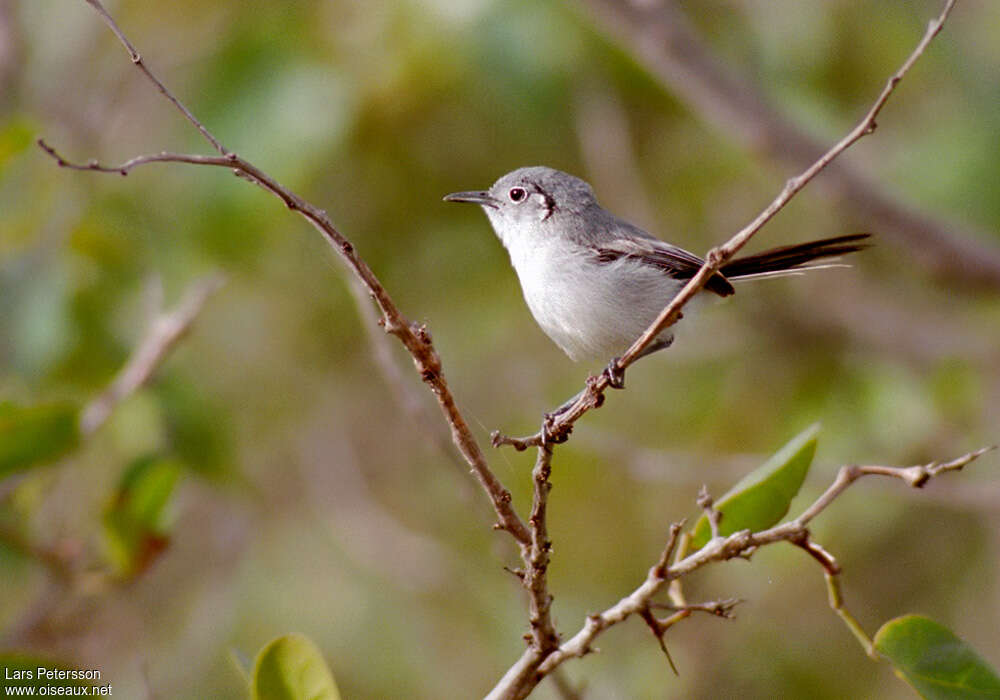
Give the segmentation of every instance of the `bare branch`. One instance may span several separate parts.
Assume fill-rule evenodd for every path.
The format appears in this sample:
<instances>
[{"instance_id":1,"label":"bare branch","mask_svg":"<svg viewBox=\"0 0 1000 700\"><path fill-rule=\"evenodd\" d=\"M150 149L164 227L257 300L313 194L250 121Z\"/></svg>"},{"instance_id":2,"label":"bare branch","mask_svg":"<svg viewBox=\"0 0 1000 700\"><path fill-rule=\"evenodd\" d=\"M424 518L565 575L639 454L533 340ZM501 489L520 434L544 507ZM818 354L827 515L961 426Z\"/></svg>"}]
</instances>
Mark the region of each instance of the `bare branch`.
<instances>
[{"instance_id":1,"label":"bare branch","mask_svg":"<svg viewBox=\"0 0 1000 700\"><path fill-rule=\"evenodd\" d=\"M695 612L704 612L726 619L732 619L735 606L744 601L737 599L726 599L711 602L678 606L665 605L652 602L637 613L646 623L656 638L661 649L664 653L671 668L675 675L680 675L665 644L665 634L672 626L689 617ZM674 613L665 618L657 618L652 609L664 609Z\"/></svg>"},{"instance_id":2,"label":"bare branch","mask_svg":"<svg viewBox=\"0 0 1000 700\"><path fill-rule=\"evenodd\" d=\"M151 321L144 336L125 365L108 387L86 405L80 416L80 430L82 435L89 436L98 430L106 421L116 406L146 383L172 348L187 332L208 300L225 282L221 275L213 275L194 284L174 310L158 316Z\"/></svg>"},{"instance_id":3,"label":"bare branch","mask_svg":"<svg viewBox=\"0 0 1000 700\"><path fill-rule=\"evenodd\" d=\"M498 527L511 533L520 545L523 557L531 543L531 535L512 507L510 494L491 471L483 453L459 409L443 374L441 362L426 327L412 323L404 317L376 276L356 252L352 243L336 229L325 212L306 201L246 160L224 148L221 144L165 86L149 69L134 46L98 0L86 0L101 16L128 51L133 62L157 88L199 131L222 156L206 156L163 152L158 154L140 156L118 166L111 167L92 162L83 165L71 163L42 140L38 145L62 167L100 172L126 174L135 167L156 162L177 162L198 165L230 167L238 175L258 185L280 199L290 209L299 213L320 232L364 285L382 313L380 324L387 332L396 336L412 356L418 373L437 398L441 410L451 429L452 440L488 495L499 520Z\"/></svg>"},{"instance_id":4,"label":"bare branch","mask_svg":"<svg viewBox=\"0 0 1000 700\"><path fill-rule=\"evenodd\" d=\"M699 116L727 137L738 140L744 147L796 168L813 161L825 146L777 110L754 88L751 76L741 74L721 62L675 1L645 2L638 0L585 0L601 23L618 36L623 47L632 53L657 79ZM930 269L963 284L1000 285L1000 249L986 244L984 237L954 221L938 219L905 203L846 161L836 163L817 184L838 201L848 202L852 211L871 220L872 228L893 237Z\"/></svg>"},{"instance_id":5,"label":"bare branch","mask_svg":"<svg viewBox=\"0 0 1000 700\"><path fill-rule=\"evenodd\" d=\"M664 620L657 619L648 605L637 613L644 620L656 639L661 650L664 654L671 669L675 676L680 675L666 645L664 637L667 629L681 619L678 614Z\"/></svg>"},{"instance_id":6,"label":"bare branch","mask_svg":"<svg viewBox=\"0 0 1000 700\"><path fill-rule=\"evenodd\" d=\"M683 520L679 522L671 524L667 543L658 561L650 571L649 576L655 578L661 579L666 577L666 573L668 569L670 560L676 550L682 530L687 521Z\"/></svg>"},{"instance_id":7,"label":"bare branch","mask_svg":"<svg viewBox=\"0 0 1000 700\"><path fill-rule=\"evenodd\" d=\"M664 569L676 542L673 532L661 561L650 569L645 582L628 596L602 613L588 616L584 627L573 637L550 653L538 627L548 619L539 615L542 609L547 616L549 598L542 595L545 586L544 571L535 570L535 566L547 566L548 558L525 557L527 568L523 580L531 596L532 643L489 694L487 698L524 698L549 673L567 659L582 656L590 652L592 642L602 631L634 614L642 615L658 637L664 652L670 657L662 638L662 627L649 610L652 599L664 585L712 562L748 555L758 547L778 541L803 541L809 537L805 524L859 476L842 469L828 499L813 505L796 521L758 533L743 531L724 538L719 536L719 515L706 491L698 501L709 516L713 537L702 549ZM601 406L614 369L624 370L639 358L663 331L681 318L683 306L701 291L707 281L800 191L820 172L857 141L875 130L877 117L899 83L941 29L955 2L947 0L941 14L931 23L916 47L889 80L866 114L851 131L797 176L788 180L780 193L758 216L723 245L709 251L701 268L662 311L658 317L621 357L613 361L603 375L588 378L585 388L570 402L568 407L546 417L541 430L533 436L515 439L494 432L492 439L493 446L511 445L520 450L537 445L535 504L531 521L534 536L543 530L552 444L566 441L576 420L589 410ZM983 453L977 452L954 461L956 469ZM923 480L937 474L928 466L920 473ZM545 472L541 491L538 473L543 467ZM682 592L678 589L673 592L675 598L683 600ZM806 548L816 557L824 550ZM534 538L531 550L535 554L538 540ZM844 484L834 491L843 476ZM536 513L541 514L542 522L537 522ZM914 486L916 477L909 476Z\"/></svg>"},{"instance_id":8,"label":"bare branch","mask_svg":"<svg viewBox=\"0 0 1000 700\"><path fill-rule=\"evenodd\" d=\"M532 647L544 655L559 647L559 636L554 627L550 614L552 599L547 586L547 570L550 557L551 543L548 539L547 526L547 506L548 494L551 489L550 481L552 452L548 446L538 448L536 462L532 473L534 486L533 504L529 522L532 537L529 557L523 583L529 594L529 621L531 628Z\"/></svg>"},{"instance_id":9,"label":"bare branch","mask_svg":"<svg viewBox=\"0 0 1000 700\"><path fill-rule=\"evenodd\" d=\"M958 470L984 454L996 448L996 446L988 446L966 454L954 460L944 463L933 462L928 464L901 468L875 465L865 466L850 465L841 467L834 482L795 522L804 527L823 510L842 492L856 480L867 475L878 475L898 478L915 488L920 488L931 478L947 471Z\"/></svg>"},{"instance_id":10,"label":"bare branch","mask_svg":"<svg viewBox=\"0 0 1000 700\"><path fill-rule=\"evenodd\" d=\"M677 580L714 562L741 557L757 548L784 541L800 546L824 566L829 586L836 586L838 605L833 607L850 628L853 619L843 606L839 596L839 584L829 582L840 570L832 556L817 544L810 541L807 524L834 501L850 484L865 475L891 475L913 486L913 472L927 473L927 480L949 471L957 470L994 448L990 447L971 452L949 462L909 467L872 466L864 467L842 466L832 486L794 520L757 532L746 530L710 540L703 548L673 563L664 571L659 563L650 569L645 581L631 593L601 613L589 615L581 629L552 653L542 658L534 649L529 649L509 671L488 697L493 698L523 698L547 674L569 659L581 657L591 652L593 642L603 631L635 614L640 614L654 605L653 599L668 582ZM659 562L667 561L675 538L672 527L670 541ZM678 606L678 611L693 610L692 606Z\"/></svg>"},{"instance_id":11,"label":"bare branch","mask_svg":"<svg viewBox=\"0 0 1000 700\"><path fill-rule=\"evenodd\" d=\"M181 101L168 90L165 86L148 68L139 52L126 36L99 0L86 0L95 10L109 27L128 52L133 64L142 71L146 78L155 85L159 92L175 106L185 117L220 154L226 156L229 152L187 108Z\"/></svg>"},{"instance_id":12,"label":"bare branch","mask_svg":"<svg viewBox=\"0 0 1000 700\"><path fill-rule=\"evenodd\" d=\"M714 507L714 500L711 496L708 491L707 485L702 485L700 489L696 502L699 507L703 510L710 527L710 532L713 539L720 536L719 526L722 517L722 513Z\"/></svg>"},{"instance_id":13,"label":"bare branch","mask_svg":"<svg viewBox=\"0 0 1000 700\"><path fill-rule=\"evenodd\" d=\"M544 443L539 434L523 438L512 437L495 430L491 434L491 445L495 448L507 445L511 446L518 451L524 451L531 447L541 447Z\"/></svg>"},{"instance_id":14,"label":"bare branch","mask_svg":"<svg viewBox=\"0 0 1000 700\"><path fill-rule=\"evenodd\" d=\"M734 611L736 606L744 602L742 599L730 598L702 603L687 604L682 606L668 605L656 603L651 604L651 609L661 609L671 611L678 613L685 613L702 612L726 619L733 619L735 616Z\"/></svg>"},{"instance_id":15,"label":"bare branch","mask_svg":"<svg viewBox=\"0 0 1000 700\"><path fill-rule=\"evenodd\" d=\"M901 66L890 78L868 111L851 131L798 175L789 179L782 190L762 212L724 244L709 251L701 268L676 295L647 329L616 362L617 368L623 371L638 359L663 331L682 318L682 308L697 295L712 276L729 260L800 191L843 152L863 137L874 132L877 117L901 81L941 29L954 5L954 0L948 0L939 16L930 22L923 37ZM536 439L544 440L550 435L565 436L579 418L592 408L600 406L603 400L603 393L611 383L607 372L589 382L571 406L553 419L539 435L520 439L524 443Z\"/></svg>"},{"instance_id":16,"label":"bare branch","mask_svg":"<svg viewBox=\"0 0 1000 700\"><path fill-rule=\"evenodd\" d=\"M119 165L109 166L103 165L93 159L84 164L72 162L66 159L54 148L42 139L37 139L38 146L53 158L59 166L67 169L117 174L125 176L133 169L142 165L160 162L170 162L227 167L234 167L236 158L234 154L230 154L222 156L211 156L165 152L144 155L135 157Z\"/></svg>"},{"instance_id":17,"label":"bare branch","mask_svg":"<svg viewBox=\"0 0 1000 700\"><path fill-rule=\"evenodd\" d=\"M790 540L793 544L801 548L818 562L824 569L826 573L832 576L838 575L841 571L839 564L833 556L820 545L811 539L811 534L805 529L802 534L797 538Z\"/></svg>"},{"instance_id":18,"label":"bare branch","mask_svg":"<svg viewBox=\"0 0 1000 700\"><path fill-rule=\"evenodd\" d=\"M642 615L661 638L664 630L698 610L728 617L733 606L725 601L708 604L675 606L673 615L659 621L652 613L653 597L670 583L713 562L740 557L759 547L781 541L794 542L823 564L829 578L836 582L835 559L809 539L807 525L861 475L891 475L917 487L942 472L959 469L982 454L983 449L947 463L905 468L875 466L842 468L833 485L795 520L758 532L743 531L724 537L719 536L718 517L713 518L713 539L700 550L671 562L682 528L675 524L660 558L634 592L603 612L589 616L580 632L562 643L552 621L547 576L551 548L546 523L553 443L565 440L577 419L591 409L600 406L609 383L608 374L588 379L587 386L566 412L545 421L538 435L522 439L494 436L494 444L510 444L519 449L538 447L533 475L534 495L530 519L526 525L511 507L511 496L490 469L443 376L441 361L426 328L407 320L349 240L336 229L325 212L306 201L237 154L229 152L154 75L99 0L86 0L101 16L129 52L133 62L154 85L192 123L220 155L213 156L164 152L139 156L117 166L71 163L42 140L38 145L62 167L124 175L139 166L163 161L224 167L273 194L317 229L337 252L378 307L382 329L398 338L412 357L418 373L436 397L452 434L451 438L488 495L499 520L497 527L509 531L519 544L525 568L515 572L529 594L529 647L490 693L491 698L525 698L546 675L553 673L564 661L590 653L593 641L606 629L634 614ZM700 291L708 279L824 168L855 142L875 129L876 117L900 81L940 29L955 1L950 1L856 127L799 175L787 181L784 189L758 217L721 246L708 252L705 264L617 363L622 371L632 364L663 330L680 318L683 306ZM101 402L112 406L145 380L137 369L134 377L117 379ZM94 431L106 418L96 409L85 430ZM703 507L712 515L711 500L706 498Z\"/></svg>"}]
</instances>

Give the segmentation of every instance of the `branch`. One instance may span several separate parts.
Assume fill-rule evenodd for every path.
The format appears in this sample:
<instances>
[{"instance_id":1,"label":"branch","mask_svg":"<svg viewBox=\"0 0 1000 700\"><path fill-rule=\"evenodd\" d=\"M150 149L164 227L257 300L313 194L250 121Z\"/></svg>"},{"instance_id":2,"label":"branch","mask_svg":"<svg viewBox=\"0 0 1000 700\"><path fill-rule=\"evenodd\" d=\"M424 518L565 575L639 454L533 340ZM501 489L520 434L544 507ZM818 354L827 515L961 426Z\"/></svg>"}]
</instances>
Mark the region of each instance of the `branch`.
<instances>
[{"instance_id":1,"label":"branch","mask_svg":"<svg viewBox=\"0 0 1000 700\"><path fill-rule=\"evenodd\" d=\"M559 636L554 627L550 613L553 597L548 591L546 575L550 557L551 545L547 532L547 504L548 494L551 489L550 477L552 453L551 448L544 446L538 449L536 463L532 473L534 486L533 505L529 522L532 540L523 583L529 594L529 623L531 627L531 644L533 649L543 655L548 654L558 648Z\"/></svg>"},{"instance_id":2,"label":"branch","mask_svg":"<svg viewBox=\"0 0 1000 700\"><path fill-rule=\"evenodd\" d=\"M814 160L824 146L768 103L762 94L751 87L755 81L723 64L689 21L677 2L648 3L637 0L587 0L587 5L618 38L625 50L633 53L646 69L697 115L750 150L763 154L773 160L799 167ZM1000 252L973 231L963 231L959 224L934 218L902 202L847 163L837 163L823 180L827 191L873 222L871 227L892 236L931 269L961 283L1000 287Z\"/></svg>"},{"instance_id":3,"label":"branch","mask_svg":"<svg viewBox=\"0 0 1000 700\"><path fill-rule=\"evenodd\" d=\"M702 485L699 491L696 503L703 511L709 524L712 539L720 537L720 525L722 513L714 507L714 500L711 496L706 485Z\"/></svg>"},{"instance_id":4,"label":"branch","mask_svg":"<svg viewBox=\"0 0 1000 700\"><path fill-rule=\"evenodd\" d=\"M960 469L995 447L985 447L948 462L905 467L875 466L845 466L841 468L833 484L812 504L793 520L759 532L746 530L710 540L703 548L664 568L677 539L678 525L672 528L668 544L656 565L651 568L645 581L630 594L603 612L588 616L581 630L527 673L508 681L509 672L500 683L509 682L505 687L498 685L488 697L493 698L525 698L542 678L567 660L584 656L593 650L592 644L601 633L634 614L639 615L655 605L653 599L669 581L677 580L712 563L745 556L757 548L784 541L800 545L809 541L808 523L828 507L848 486L864 476L877 475L897 478L911 486L919 488L928 480L943 473ZM805 549L830 572L836 564L832 557L816 544L810 543ZM524 668L530 661L533 650L528 650L511 670ZM843 617L840 598L834 609ZM681 611L692 606L678 606Z\"/></svg>"},{"instance_id":5,"label":"branch","mask_svg":"<svg viewBox=\"0 0 1000 700\"><path fill-rule=\"evenodd\" d=\"M144 335L124 366L109 385L82 409L79 421L79 430L82 438L89 438L105 423L115 408L125 399L146 383L177 343L188 331L208 300L224 283L224 278L216 273L193 284L173 311L161 313L152 318ZM0 522L0 542L43 565L51 575L47 588L15 625L5 632L0 643L17 645L27 633L42 624L62 600L63 593L78 584L82 577L89 575L95 583L107 581L104 575L96 572L87 573L83 559L86 552L84 544L67 538L50 545L37 543L19 529Z\"/></svg>"},{"instance_id":6,"label":"branch","mask_svg":"<svg viewBox=\"0 0 1000 700\"><path fill-rule=\"evenodd\" d=\"M876 119L898 85L941 29L956 0L948 0L938 17L930 22L922 39L896 72L890 78L870 109L851 131L798 175L789 179L780 193L760 214L724 244L708 251L703 265L662 311L647 329L616 362L617 368L623 371L641 357L643 353L663 331L677 322L682 316L682 308L700 292L707 282L728 261L801 190L842 153L856 142L876 129ZM592 408L599 407L603 400L603 394L610 384L610 378L607 372L599 376L588 379L586 386L569 408L546 422L540 432L527 438L499 439L498 443L540 444L544 442L559 442L565 440L577 420Z\"/></svg>"},{"instance_id":7,"label":"branch","mask_svg":"<svg viewBox=\"0 0 1000 700\"><path fill-rule=\"evenodd\" d=\"M768 530L756 535L746 532L724 538L718 535L719 516L706 492L698 499L712 526L713 538L703 549L665 569L677 537L673 534L660 562L650 570L645 583L617 605L598 615L589 616L583 630L550 654L547 645L558 636L546 637L542 626L548 622L548 606L551 600L546 587L547 541L543 558L536 557L539 531L544 534L545 503L552 444L566 441L575 422L586 412L601 405L615 365L622 371L635 362L663 331L681 318L684 305L700 292L709 279L800 191L820 172L857 141L875 130L877 117L900 82L941 29L955 2L948 0L941 14L931 23L916 47L892 76L866 114L850 132L797 176L789 179L780 193L758 216L723 245L709 251L703 266L662 311L657 318L620 358L613 360L606 372L596 377L588 377L585 388L570 402L568 408L546 415L539 433L525 438L513 438L494 433L491 440L494 446L510 444L520 451L534 445L538 451L535 472L535 499L531 523L533 536L532 555L525 558L527 568L521 577L530 594L531 644L490 693L488 698L523 698L549 673L567 659L589 653L593 639L605 629L636 613L645 613L647 622L660 639L662 648L669 658L657 621L649 610L653 597L663 585L711 562L749 554L764 543L804 537L806 519L788 531L773 532ZM544 469L544 487L540 488L539 472ZM966 463L982 453L973 453L964 458ZM683 600L682 592L677 588L673 597Z\"/></svg>"},{"instance_id":8,"label":"branch","mask_svg":"<svg viewBox=\"0 0 1000 700\"><path fill-rule=\"evenodd\" d=\"M107 388L87 404L81 413L79 425L81 433L84 437L90 436L104 424L114 409L126 398L146 383L175 344L183 337L200 313L208 299L225 283L221 275L213 275L194 284L173 311L160 314L151 321L143 338L133 352L126 364Z\"/></svg>"},{"instance_id":9,"label":"branch","mask_svg":"<svg viewBox=\"0 0 1000 700\"><path fill-rule=\"evenodd\" d=\"M104 166L94 161L84 164L72 163L43 141L38 145L62 167L106 173L126 174L140 165L161 162L173 162L231 168L236 174L256 184L277 197L290 209L300 214L320 232L364 285L381 312L380 325L389 333L396 336L412 356L418 373L436 396L441 410L451 429L452 440L488 495L499 520L497 527L508 531L519 543L524 557L532 536L512 507L510 494L490 470L484 455L457 405L443 374L441 362L426 327L412 323L404 317L376 276L356 252L352 243L336 229L325 212L306 201L245 159L223 147L220 142L165 86L148 68L138 52L103 6L99 0L85 0L97 11L129 53L133 62L156 87L185 117L221 155L207 156L164 152L136 157L118 166Z\"/></svg>"},{"instance_id":10,"label":"branch","mask_svg":"<svg viewBox=\"0 0 1000 700\"><path fill-rule=\"evenodd\" d=\"M819 562L824 571L824 576L828 590L828 601L831 608L836 613L859 642L867 655L874 659L878 658L873 642L856 619L844 605L840 581L841 568L834 557L821 546L812 540L807 531L802 537L791 541Z\"/></svg>"},{"instance_id":11,"label":"branch","mask_svg":"<svg viewBox=\"0 0 1000 700\"><path fill-rule=\"evenodd\" d=\"M239 171L236 155L231 153L221 156L211 156L165 152L137 156L119 165L111 166L102 165L95 159L82 164L68 161L42 138L37 140L37 145L57 162L58 166L68 169L104 173L113 173L125 176L133 169L142 165L159 162L172 162L227 167L231 167Z\"/></svg>"},{"instance_id":12,"label":"branch","mask_svg":"<svg viewBox=\"0 0 1000 700\"><path fill-rule=\"evenodd\" d=\"M982 448L946 463L932 462L927 464L902 468L873 465L867 466L852 465L841 467L834 482L821 497L796 520L804 527L830 504L836 498L855 481L867 475L877 475L898 478L915 488L921 488L932 478L944 472L961 470L965 466L989 451L996 449L995 445Z\"/></svg>"},{"instance_id":13,"label":"branch","mask_svg":"<svg viewBox=\"0 0 1000 700\"><path fill-rule=\"evenodd\" d=\"M217 151L224 156L230 153L188 109L179 99L175 97L155 75L148 68L139 52L129 40L99 0L86 0L101 17L129 53L132 62L158 90L165 98L169 100Z\"/></svg>"}]
</instances>

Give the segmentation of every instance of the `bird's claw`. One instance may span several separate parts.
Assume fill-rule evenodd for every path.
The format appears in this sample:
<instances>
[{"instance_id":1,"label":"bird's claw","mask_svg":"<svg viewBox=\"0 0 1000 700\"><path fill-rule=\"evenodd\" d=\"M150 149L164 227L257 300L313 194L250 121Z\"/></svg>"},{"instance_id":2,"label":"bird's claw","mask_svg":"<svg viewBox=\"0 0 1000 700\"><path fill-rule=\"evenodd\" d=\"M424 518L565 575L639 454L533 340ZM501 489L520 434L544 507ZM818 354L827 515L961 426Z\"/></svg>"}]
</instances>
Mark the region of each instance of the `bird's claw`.
<instances>
[{"instance_id":1,"label":"bird's claw","mask_svg":"<svg viewBox=\"0 0 1000 700\"><path fill-rule=\"evenodd\" d=\"M602 374L607 378L609 387L616 389L624 389L625 385L625 369L619 365L620 358L614 357L609 363Z\"/></svg>"}]
</instances>

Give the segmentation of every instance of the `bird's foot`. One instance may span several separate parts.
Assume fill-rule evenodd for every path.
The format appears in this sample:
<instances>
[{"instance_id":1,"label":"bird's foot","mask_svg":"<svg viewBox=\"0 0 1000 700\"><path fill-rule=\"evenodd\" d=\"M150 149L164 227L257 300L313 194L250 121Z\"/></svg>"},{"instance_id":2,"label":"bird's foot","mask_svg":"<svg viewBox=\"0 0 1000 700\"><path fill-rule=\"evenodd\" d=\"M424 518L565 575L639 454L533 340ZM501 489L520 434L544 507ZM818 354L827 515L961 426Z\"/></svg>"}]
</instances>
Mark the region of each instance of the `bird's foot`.
<instances>
[{"instance_id":1,"label":"bird's foot","mask_svg":"<svg viewBox=\"0 0 1000 700\"><path fill-rule=\"evenodd\" d=\"M615 357L609 363L602 374L607 378L609 387L616 389L624 389L625 385L625 368L619 365L620 357Z\"/></svg>"}]
</instances>

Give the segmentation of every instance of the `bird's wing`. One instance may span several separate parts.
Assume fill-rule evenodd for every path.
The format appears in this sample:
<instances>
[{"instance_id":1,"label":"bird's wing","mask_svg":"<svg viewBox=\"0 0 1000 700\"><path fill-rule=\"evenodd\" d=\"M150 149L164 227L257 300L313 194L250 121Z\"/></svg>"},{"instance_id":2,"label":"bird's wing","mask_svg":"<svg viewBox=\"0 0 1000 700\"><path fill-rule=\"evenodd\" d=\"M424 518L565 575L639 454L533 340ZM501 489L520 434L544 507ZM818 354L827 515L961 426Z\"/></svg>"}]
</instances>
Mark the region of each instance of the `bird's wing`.
<instances>
[{"instance_id":1,"label":"bird's wing","mask_svg":"<svg viewBox=\"0 0 1000 700\"><path fill-rule=\"evenodd\" d=\"M671 278L683 280L692 278L705 262L701 258L681 248L651 237L631 238L617 238L600 244L595 251L598 263L609 263L626 258L657 268ZM721 296L728 296L734 292L733 287L723 275L716 273L706 285L707 289Z\"/></svg>"}]
</instances>

